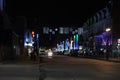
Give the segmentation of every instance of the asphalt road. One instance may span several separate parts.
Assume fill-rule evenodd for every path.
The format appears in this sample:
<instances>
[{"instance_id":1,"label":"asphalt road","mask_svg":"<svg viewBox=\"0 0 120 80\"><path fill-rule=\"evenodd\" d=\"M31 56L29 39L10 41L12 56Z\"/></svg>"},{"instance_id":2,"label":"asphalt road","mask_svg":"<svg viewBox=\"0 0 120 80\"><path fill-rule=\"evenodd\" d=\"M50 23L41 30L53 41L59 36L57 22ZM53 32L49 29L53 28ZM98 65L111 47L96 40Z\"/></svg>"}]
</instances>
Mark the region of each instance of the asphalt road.
<instances>
[{"instance_id":1,"label":"asphalt road","mask_svg":"<svg viewBox=\"0 0 120 80\"><path fill-rule=\"evenodd\" d=\"M53 58L49 58L45 57L43 58L43 62L42 62L39 64L6 64L0 64L0 80L120 80L120 63L111 62L99 60L91 59L81 58L77 58L65 56L58 55L60 56L54 56Z\"/></svg>"}]
</instances>

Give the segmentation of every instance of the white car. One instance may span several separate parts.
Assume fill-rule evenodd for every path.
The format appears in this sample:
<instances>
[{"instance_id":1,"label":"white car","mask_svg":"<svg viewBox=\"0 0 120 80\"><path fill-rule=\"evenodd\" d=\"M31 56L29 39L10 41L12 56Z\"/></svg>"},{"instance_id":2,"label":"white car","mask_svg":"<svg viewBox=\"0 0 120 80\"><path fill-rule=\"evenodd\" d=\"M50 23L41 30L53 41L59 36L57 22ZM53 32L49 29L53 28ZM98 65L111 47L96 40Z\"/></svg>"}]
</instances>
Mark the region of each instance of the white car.
<instances>
[{"instance_id":1,"label":"white car","mask_svg":"<svg viewBox=\"0 0 120 80\"><path fill-rule=\"evenodd\" d=\"M48 52L48 56L50 59L53 55L53 53L51 49L49 49Z\"/></svg>"}]
</instances>

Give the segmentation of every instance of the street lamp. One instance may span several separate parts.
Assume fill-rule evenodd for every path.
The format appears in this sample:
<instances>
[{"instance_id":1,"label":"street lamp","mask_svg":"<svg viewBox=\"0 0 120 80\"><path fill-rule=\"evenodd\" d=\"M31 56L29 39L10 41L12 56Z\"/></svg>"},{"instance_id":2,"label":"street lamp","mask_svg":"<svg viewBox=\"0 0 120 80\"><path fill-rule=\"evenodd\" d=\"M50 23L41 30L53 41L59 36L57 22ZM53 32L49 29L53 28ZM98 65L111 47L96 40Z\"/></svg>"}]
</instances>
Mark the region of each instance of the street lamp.
<instances>
[{"instance_id":1,"label":"street lamp","mask_svg":"<svg viewBox=\"0 0 120 80\"><path fill-rule=\"evenodd\" d=\"M35 36L35 32L33 30L32 32L32 36L34 39Z\"/></svg>"},{"instance_id":2,"label":"street lamp","mask_svg":"<svg viewBox=\"0 0 120 80\"><path fill-rule=\"evenodd\" d=\"M110 45L109 42L110 38L110 34L111 28L107 27L109 28L106 28L106 31L107 43L106 45Z\"/></svg>"},{"instance_id":3,"label":"street lamp","mask_svg":"<svg viewBox=\"0 0 120 80\"><path fill-rule=\"evenodd\" d=\"M108 27L107 29L106 27L106 32L112 31L110 30L112 29Z\"/></svg>"},{"instance_id":4,"label":"street lamp","mask_svg":"<svg viewBox=\"0 0 120 80\"><path fill-rule=\"evenodd\" d=\"M106 60L110 59L109 58L110 50L110 34L111 28L107 27L109 28L106 28L106 35L107 39L106 46Z\"/></svg>"}]
</instances>

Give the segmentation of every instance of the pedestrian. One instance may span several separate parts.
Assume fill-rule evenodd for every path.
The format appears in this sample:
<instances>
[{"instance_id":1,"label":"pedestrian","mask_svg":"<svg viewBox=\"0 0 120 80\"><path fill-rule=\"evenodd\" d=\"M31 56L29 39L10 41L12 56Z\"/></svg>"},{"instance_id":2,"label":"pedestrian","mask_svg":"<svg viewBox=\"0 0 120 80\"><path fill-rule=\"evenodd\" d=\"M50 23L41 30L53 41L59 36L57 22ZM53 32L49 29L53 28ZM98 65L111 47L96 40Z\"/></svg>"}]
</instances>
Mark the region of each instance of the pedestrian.
<instances>
[{"instance_id":1,"label":"pedestrian","mask_svg":"<svg viewBox=\"0 0 120 80\"><path fill-rule=\"evenodd\" d=\"M33 56L33 60L36 61L36 57L37 55L36 51L34 51Z\"/></svg>"}]
</instances>

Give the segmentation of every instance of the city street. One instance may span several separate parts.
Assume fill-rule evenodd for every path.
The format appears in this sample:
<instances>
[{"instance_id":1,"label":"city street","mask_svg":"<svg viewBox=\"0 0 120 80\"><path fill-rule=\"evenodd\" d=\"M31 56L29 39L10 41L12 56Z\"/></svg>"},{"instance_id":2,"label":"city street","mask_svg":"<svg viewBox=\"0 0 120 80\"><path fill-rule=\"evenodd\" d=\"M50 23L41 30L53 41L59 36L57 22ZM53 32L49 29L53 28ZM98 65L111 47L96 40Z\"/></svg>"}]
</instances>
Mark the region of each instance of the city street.
<instances>
[{"instance_id":1,"label":"city street","mask_svg":"<svg viewBox=\"0 0 120 80\"><path fill-rule=\"evenodd\" d=\"M53 58L50 58L44 57L42 62L39 64L32 64L20 63L2 64L1 62L0 67L0 80L119 80L120 73L119 75L120 67L120 63L111 62L100 60L91 59L83 58L77 58L65 56L59 55L54 55Z\"/></svg>"},{"instance_id":2,"label":"city street","mask_svg":"<svg viewBox=\"0 0 120 80\"><path fill-rule=\"evenodd\" d=\"M47 0L49 1L43 0L23 0L25 1L19 0L0 0L0 58L0 80L120 80L120 22L120 0L79 0L75 1L75 0L70 1L60 0L61 1L55 0Z\"/></svg>"}]
</instances>

